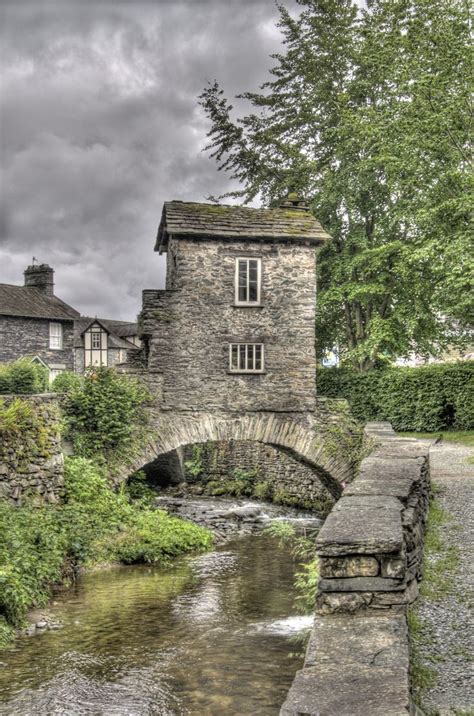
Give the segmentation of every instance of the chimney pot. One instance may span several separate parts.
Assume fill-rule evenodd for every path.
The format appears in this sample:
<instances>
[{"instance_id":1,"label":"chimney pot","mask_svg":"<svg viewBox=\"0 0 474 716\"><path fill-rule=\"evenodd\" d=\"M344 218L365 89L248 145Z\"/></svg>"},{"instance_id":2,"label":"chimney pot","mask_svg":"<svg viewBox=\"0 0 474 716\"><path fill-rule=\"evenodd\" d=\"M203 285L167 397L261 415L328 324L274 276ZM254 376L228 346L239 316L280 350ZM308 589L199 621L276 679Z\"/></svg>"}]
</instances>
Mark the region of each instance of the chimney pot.
<instances>
[{"instance_id":1,"label":"chimney pot","mask_svg":"<svg viewBox=\"0 0 474 716\"><path fill-rule=\"evenodd\" d=\"M305 211L307 212L309 211L309 207L304 199L299 199L297 192L290 192L286 198L280 204L280 208L289 208L295 210Z\"/></svg>"}]
</instances>

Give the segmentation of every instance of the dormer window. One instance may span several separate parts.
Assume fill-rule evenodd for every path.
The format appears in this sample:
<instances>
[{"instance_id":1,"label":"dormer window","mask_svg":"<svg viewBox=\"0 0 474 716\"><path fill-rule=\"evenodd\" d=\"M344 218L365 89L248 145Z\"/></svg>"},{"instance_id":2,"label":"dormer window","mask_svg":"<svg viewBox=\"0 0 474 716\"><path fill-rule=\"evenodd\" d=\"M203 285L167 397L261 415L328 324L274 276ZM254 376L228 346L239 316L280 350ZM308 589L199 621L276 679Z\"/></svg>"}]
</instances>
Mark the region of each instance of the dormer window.
<instances>
[{"instance_id":1,"label":"dormer window","mask_svg":"<svg viewBox=\"0 0 474 716\"><path fill-rule=\"evenodd\" d=\"M63 328L61 323L55 323L51 322L49 325L49 348L53 350L61 350L63 347Z\"/></svg>"},{"instance_id":2,"label":"dormer window","mask_svg":"<svg viewBox=\"0 0 474 716\"><path fill-rule=\"evenodd\" d=\"M254 258L240 257L236 259L235 276L235 304L243 306L260 305L261 297L261 258Z\"/></svg>"}]
</instances>

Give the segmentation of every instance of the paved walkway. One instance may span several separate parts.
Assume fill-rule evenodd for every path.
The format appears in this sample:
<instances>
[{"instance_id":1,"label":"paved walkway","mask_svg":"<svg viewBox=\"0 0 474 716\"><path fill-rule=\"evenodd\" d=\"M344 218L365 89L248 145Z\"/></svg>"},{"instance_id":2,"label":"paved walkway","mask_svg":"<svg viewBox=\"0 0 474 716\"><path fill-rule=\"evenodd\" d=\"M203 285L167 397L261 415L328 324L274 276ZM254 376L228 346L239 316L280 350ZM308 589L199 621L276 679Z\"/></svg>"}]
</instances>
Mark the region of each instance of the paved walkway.
<instances>
[{"instance_id":1,"label":"paved walkway","mask_svg":"<svg viewBox=\"0 0 474 716\"><path fill-rule=\"evenodd\" d=\"M460 562L456 577L456 591L438 603L421 598L419 612L422 619L428 626L429 642L421 649L427 665L437 671L438 676L436 685L424 693L423 702L428 714L461 716L474 714L474 628L473 609L474 581L473 577L474 559L474 464L468 464L466 459L474 456L474 449L451 443L442 442L431 447L431 480L443 491L436 497L444 508L453 518L441 528L447 544L457 546L460 551Z\"/></svg>"}]
</instances>

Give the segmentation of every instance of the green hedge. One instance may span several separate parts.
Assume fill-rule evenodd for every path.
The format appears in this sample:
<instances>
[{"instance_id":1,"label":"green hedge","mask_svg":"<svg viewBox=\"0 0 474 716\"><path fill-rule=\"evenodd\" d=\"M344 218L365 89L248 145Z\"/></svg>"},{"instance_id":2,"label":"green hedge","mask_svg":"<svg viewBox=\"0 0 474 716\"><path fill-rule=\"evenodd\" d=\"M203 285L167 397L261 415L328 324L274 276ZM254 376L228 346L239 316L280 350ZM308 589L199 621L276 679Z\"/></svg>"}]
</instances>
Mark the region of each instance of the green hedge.
<instances>
[{"instance_id":1,"label":"green hedge","mask_svg":"<svg viewBox=\"0 0 474 716\"><path fill-rule=\"evenodd\" d=\"M49 372L45 367L37 363L33 363L30 358L22 358L15 361L4 364L0 364L0 394L29 394L42 393L48 391Z\"/></svg>"},{"instance_id":2,"label":"green hedge","mask_svg":"<svg viewBox=\"0 0 474 716\"><path fill-rule=\"evenodd\" d=\"M330 397L347 399L355 416L361 421L382 420L390 421L396 430L409 431L470 430L474 429L474 361L446 364L435 364L414 368L396 367L359 373L347 368L319 368L317 378L318 394Z\"/></svg>"}]
</instances>

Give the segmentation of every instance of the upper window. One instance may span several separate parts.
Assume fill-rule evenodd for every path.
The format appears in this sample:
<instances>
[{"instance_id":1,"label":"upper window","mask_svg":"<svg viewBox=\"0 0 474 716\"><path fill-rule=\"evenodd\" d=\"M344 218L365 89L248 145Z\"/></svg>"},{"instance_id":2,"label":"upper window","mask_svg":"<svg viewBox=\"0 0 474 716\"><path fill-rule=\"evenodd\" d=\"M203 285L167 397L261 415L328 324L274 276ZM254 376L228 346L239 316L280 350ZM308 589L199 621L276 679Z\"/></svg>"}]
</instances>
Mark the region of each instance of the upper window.
<instances>
[{"instance_id":1,"label":"upper window","mask_svg":"<svg viewBox=\"0 0 474 716\"><path fill-rule=\"evenodd\" d=\"M233 343L229 345L229 366L230 372L243 373L262 373L264 370L264 345L255 343Z\"/></svg>"},{"instance_id":2,"label":"upper window","mask_svg":"<svg viewBox=\"0 0 474 716\"><path fill-rule=\"evenodd\" d=\"M49 345L50 349L63 349L63 333L62 328L63 328L61 323L49 323Z\"/></svg>"},{"instance_id":3,"label":"upper window","mask_svg":"<svg viewBox=\"0 0 474 716\"><path fill-rule=\"evenodd\" d=\"M91 348L94 349L101 349L101 332L92 332L91 335Z\"/></svg>"},{"instance_id":4,"label":"upper window","mask_svg":"<svg viewBox=\"0 0 474 716\"><path fill-rule=\"evenodd\" d=\"M238 305L259 305L261 298L261 258L236 258L235 289L235 303Z\"/></svg>"}]
</instances>

